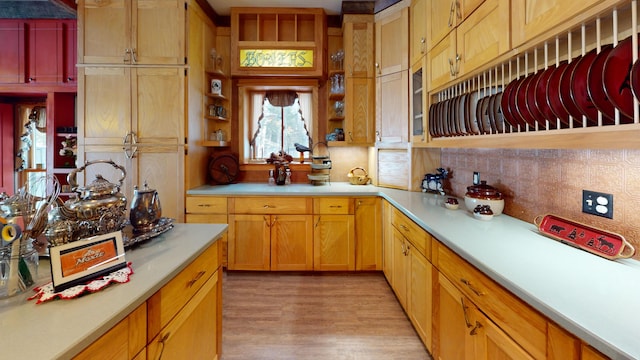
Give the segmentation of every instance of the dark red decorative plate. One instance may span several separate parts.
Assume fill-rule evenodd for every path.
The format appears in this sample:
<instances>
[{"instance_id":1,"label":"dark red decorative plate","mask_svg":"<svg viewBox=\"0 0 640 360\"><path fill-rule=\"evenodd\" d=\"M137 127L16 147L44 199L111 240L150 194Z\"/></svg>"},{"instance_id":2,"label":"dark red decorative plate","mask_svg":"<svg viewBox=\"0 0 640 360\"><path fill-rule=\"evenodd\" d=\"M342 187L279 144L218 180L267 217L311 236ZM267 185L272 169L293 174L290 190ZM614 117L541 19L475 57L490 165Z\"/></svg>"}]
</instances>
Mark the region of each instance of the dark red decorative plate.
<instances>
[{"instance_id":1,"label":"dark red decorative plate","mask_svg":"<svg viewBox=\"0 0 640 360\"><path fill-rule=\"evenodd\" d=\"M532 75L530 80L526 89L526 102L525 104L529 112L533 117L538 124L539 129L545 129L547 125L545 116L539 109L535 104L536 92L536 87L539 79L544 71L545 70L540 70Z\"/></svg>"},{"instance_id":2,"label":"dark red decorative plate","mask_svg":"<svg viewBox=\"0 0 640 360\"><path fill-rule=\"evenodd\" d=\"M573 119L574 127L582 127L583 118L583 114L573 100L571 96L571 77L575 68L579 63L581 57L577 57L570 62L561 74L559 86L560 86L559 95L562 105Z\"/></svg>"},{"instance_id":3,"label":"dark red decorative plate","mask_svg":"<svg viewBox=\"0 0 640 360\"><path fill-rule=\"evenodd\" d=\"M547 69L543 70L537 80L534 88L535 98L534 102L536 107L541 114L543 114L544 119L549 121L550 128L557 128L557 117L549 105L547 101L547 86L551 75L556 68L555 65L550 65Z\"/></svg>"},{"instance_id":4,"label":"dark red decorative plate","mask_svg":"<svg viewBox=\"0 0 640 360\"><path fill-rule=\"evenodd\" d=\"M611 260L619 258L627 258L632 257L635 253L635 248L621 235L603 230L553 215L548 214L544 216L539 216L534 219L534 222L542 234L565 244L573 246Z\"/></svg>"},{"instance_id":5,"label":"dark red decorative plate","mask_svg":"<svg viewBox=\"0 0 640 360\"><path fill-rule=\"evenodd\" d=\"M515 117L511 112L510 103L510 98L513 91L517 86L519 79L517 79L510 82L505 88L501 101L501 109L507 123L517 129L519 123Z\"/></svg>"},{"instance_id":6,"label":"dark red decorative plate","mask_svg":"<svg viewBox=\"0 0 640 360\"><path fill-rule=\"evenodd\" d=\"M495 94L496 98L494 103L494 107L493 109L496 128L498 133L510 132L510 128L509 124L505 123L505 119L502 110L501 104L503 96L503 92L499 92Z\"/></svg>"},{"instance_id":7,"label":"dark red decorative plate","mask_svg":"<svg viewBox=\"0 0 640 360\"><path fill-rule=\"evenodd\" d=\"M478 104L476 110L476 115L479 132L483 135L489 131L485 132L483 117L484 112L486 109L485 103L487 103L487 98L486 96L479 99Z\"/></svg>"},{"instance_id":8,"label":"dark red decorative plate","mask_svg":"<svg viewBox=\"0 0 640 360\"><path fill-rule=\"evenodd\" d=\"M632 67L631 72L630 78L632 90L636 98L636 99L640 100L640 60L637 60Z\"/></svg>"},{"instance_id":9,"label":"dark red decorative plate","mask_svg":"<svg viewBox=\"0 0 640 360\"><path fill-rule=\"evenodd\" d=\"M563 72L569 64L566 62L562 62L553 70L547 83L546 93L547 99L547 103L553 112L556 118L559 118L562 123L568 126L569 124L569 114L566 109L562 104L562 101L560 97L560 80Z\"/></svg>"},{"instance_id":10,"label":"dark red decorative plate","mask_svg":"<svg viewBox=\"0 0 640 360\"><path fill-rule=\"evenodd\" d=\"M573 101L582 114L584 114L587 120L588 125L598 125L598 110L593 103L587 89L588 85L588 70L597 56L597 51L594 49L585 55L577 61L570 78L569 84L570 88L570 95Z\"/></svg>"},{"instance_id":11,"label":"dark red decorative plate","mask_svg":"<svg viewBox=\"0 0 640 360\"><path fill-rule=\"evenodd\" d=\"M610 125L615 123L615 107L611 101L608 98L603 85L604 79L604 65L607 58L613 49L613 45L609 44L602 47L600 52L596 57L588 70L587 83L587 90L594 105L603 115L603 125ZM621 123L628 123L632 120L621 113L620 116Z\"/></svg>"},{"instance_id":12,"label":"dark red decorative plate","mask_svg":"<svg viewBox=\"0 0 640 360\"><path fill-rule=\"evenodd\" d=\"M480 133L477 120L476 114L477 104L478 106L479 92L477 91L472 91L469 95L466 106L466 113L467 129L470 134L476 134L476 135Z\"/></svg>"},{"instance_id":13,"label":"dark red decorative plate","mask_svg":"<svg viewBox=\"0 0 640 360\"><path fill-rule=\"evenodd\" d=\"M494 109L496 98L495 94L489 96L489 98L487 108L487 115L491 133L496 133L497 131L496 125L495 122L495 118Z\"/></svg>"},{"instance_id":14,"label":"dark red decorative plate","mask_svg":"<svg viewBox=\"0 0 640 360\"><path fill-rule=\"evenodd\" d=\"M609 54L604 65L603 85L606 95L617 109L628 118L633 118L634 108L634 96L631 87L630 74L633 63L632 58L632 38L629 37L619 43Z\"/></svg>"},{"instance_id":15,"label":"dark red decorative plate","mask_svg":"<svg viewBox=\"0 0 640 360\"><path fill-rule=\"evenodd\" d=\"M536 119L530 112L526 104L527 100L527 96L526 92L529 84L532 80L534 76L527 76L519 84L515 94L515 111L519 114L521 119L525 122L531 127L535 128Z\"/></svg>"},{"instance_id":16,"label":"dark red decorative plate","mask_svg":"<svg viewBox=\"0 0 640 360\"><path fill-rule=\"evenodd\" d=\"M514 83L515 87L510 93L508 102L509 104L509 111L511 114L513 119L518 126L524 127L527 123L520 113L517 108L518 95L518 91L522 83L522 82L526 81L527 77L523 77L519 79L515 85Z\"/></svg>"},{"instance_id":17,"label":"dark red decorative plate","mask_svg":"<svg viewBox=\"0 0 640 360\"><path fill-rule=\"evenodd\" d=\"M436 137L435 132L435 121L436 115L435 117L437 105L437 103L432 103L429 108L429 117L428 121L429 127L429 133L431 137Z\"/></svg>"}]
</instances>

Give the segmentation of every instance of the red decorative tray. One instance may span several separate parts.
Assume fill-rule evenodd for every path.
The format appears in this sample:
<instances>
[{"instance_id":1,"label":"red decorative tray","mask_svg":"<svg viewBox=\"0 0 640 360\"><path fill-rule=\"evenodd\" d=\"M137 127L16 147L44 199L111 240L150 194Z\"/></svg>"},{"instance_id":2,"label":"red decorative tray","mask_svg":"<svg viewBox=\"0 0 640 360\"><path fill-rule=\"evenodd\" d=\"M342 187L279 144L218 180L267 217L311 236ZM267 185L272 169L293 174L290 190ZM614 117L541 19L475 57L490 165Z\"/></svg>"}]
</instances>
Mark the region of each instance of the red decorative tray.
<instances>
[{"instance_id":1,"label":"red decorative tray","mask_svg":"<svg viewBox=\"0 0 640 360\"><path fill-rule=\"evenodd\" d=\"M559 241L611 260L619 258L629 258L635 254L635 249L623 236L553 215L548 214L544 216L539 216L534 219L535 224L543 235Z\"/></svg>"}]
</instances>

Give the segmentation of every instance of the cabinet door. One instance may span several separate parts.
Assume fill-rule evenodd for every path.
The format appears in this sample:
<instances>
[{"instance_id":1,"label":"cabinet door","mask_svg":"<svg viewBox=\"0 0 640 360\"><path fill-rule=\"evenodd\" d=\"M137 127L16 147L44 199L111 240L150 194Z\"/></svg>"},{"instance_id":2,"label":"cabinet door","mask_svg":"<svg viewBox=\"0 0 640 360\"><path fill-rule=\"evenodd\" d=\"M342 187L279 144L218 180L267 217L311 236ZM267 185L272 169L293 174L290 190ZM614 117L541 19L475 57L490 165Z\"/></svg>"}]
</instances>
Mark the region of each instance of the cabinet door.
<instances>
[{"instance_id":1,"label":"cabinet door","mask_svg":"<svg viewBox=\"0 0 640 360\"><path fill-rule=\"evenodd\" d=\"M355 260L354 219L354 215L314 215L314 270L327 270L331 271L340 270L355 270Z\"/></svg>"},{"instance_id":2,"label":"cabinet door","mask_svg":"<svg viewBox=\"0 0 640 360\"><path fill-rule=\"evenodd\" d=\"M270 270L270 233L271 219L269 215L240 215L229 215L228 246L228 269L233 270Z\"/></svg>"},{"instance_id":3,"label":"cabinet door","mask_svg":"<svg viewBox=\"0 0 640 360\"><path fill-rule=\"evenodd\" d=\"M511 2L513 19L511 29L513 45L514 48L535 37L570 19L575 18L584 10L598 3L604 3L600 0L522 0Z\"/></svg>"},{"instance_id":4,"label":"cabinet door","mask_svg":"<svg viewBox=\"0 0 640 360\"><path fill-rule=\"evenodd\" d=\"M271 270L313 270L313 215L271 215Z\"/></svg>"},{"instance_id":5,"label":"cabinet door","mask_svg":"<svg viewBox=\"0 0 640 360\"><path fill-rule=\"evenodd\" d=\"M427 4L427 0L412 0L410 8L410 64L414 64L425 56L427 49L427 35L426 31L427 27L427 12L426 8Z\"/></svg>"},{"instance_id":6,"label":"cabinet door","mask_svg":"<svg viewBox=\"0 0 640 360\"><path fill-rule=\"evenodd\" d=\"M474 313L470 317L479 321L473 326L478 326L474 339L476 342L475 349L474 360L493 360L497 359L508 360L531 360L535 359L525 351L501 329L482 313L475 308L473 308L469 311Z\"/></svg>"},{"instance_id":7,"label":"cabinet door","mask_svg":"<svg viewBox=\"0 0 640 360\"><path fill-rule=\"evenodd\" d=\"M65 83L77 83L77 40L77 22L74 20L62 21L63 43L63 68L62 81Z\"/></svg>"},{"instance_id":8,"label":"cabinet door","mask_svg":"<svg viewBox=\"0 0 640 360\"><path fill-rule=\"evenodd\" d=\"M130 47L130 40L131 36L130 21L131 11L130 0L78 0L78 28L79 32L78 57L78 62L86 64L121 64L130 62L130 54L125 53Z\"/></svg>"},{"instance_id":9,"label":"cabinet door","mask_svg":"<svg viewBox=\"0 0 640 360\"><path fill-rule=\"evenodd\" d=\"M407 310L407 304L408 276L410 269L410 263L407 256L409 244L398 230L394 228L393 231L393 243L392 247L393 265L392 273L393 271L393 282L392 286L399 301L403 308Z\"/></svg>"},{"instance_id":10,"label":"cabinet door","mask_svg":"<svg viewBox=\"0 0 640 360\"><path fill-rule=\"evenodd\" d=\"M407 71L401 71L376 78L376 130L378 138L377 141L386 142L401 142L405 143L409 141L408 127L409 93L408 75Z\"/></svg>"},{"instance_id":11,"label":"cabinet door","mask_svg":"<svg viewBox=\"0 0 640 360\"><path fill-rule=\"evenodd\" d=\"M135 132L138 142L151 145L184 144L185 140L184 102L185 92L184 87L185 79L184 70L177 68L137 68L132 70L132 78L136 81L132 81L133 107L133 112L131 129Z\"/></svg>"},{"instance_id":12,"label":"cabinet door","mask_svg":"<svg viewBox=\"0 0 640 360\"><path fill-rule=\"evenodd\" d=\"M432 265L422 254L412 248L409 253L410 257L410 270L408 314L410 319L413 324L416 331L429 351L432 352L433 348L431 343L432 337Z\"/></svg>"},{"instance_id":13,"label":"cabinet door","mask_svg":"<svg viewBox=\"0 0 640 360\"><path fill-rule=\"evenodd\" d=\"M132 187L136 185L141 188L145 182L148 182L149 186L158 192L162 210L162 216L174 219L178 222L184 222L184 195L185 191L184 186L184 167L185 155L183 146L176 145L156 146L147 147L140 146L131 160L132 166L128 175L131 181ZM130 199L133 194L133 188L124 194Z\"/></svg>"},{"instance_id":14,"label":"cabinet door","mask_svg":"<svg viewBox=\"0 0 640 360\"><path fill-rule=\"evenodd\" d=\"M455 26L459 20L456 10L456 0L427 0L427 11L428 17L426 22L427 30L427 39L428 48L430 49L444 39Z\"/></svg>"},{"instance_id":15,"label":"cabinet door","mask_svg":"<svg viewBox=\"0 0 640 360\"><path fill-rule=\"evenodd\" d=\"M216 271L211 277L168 324L147 346L147 354L149 359L213 359L219 357L221 347L219 343L220 335L218 331L222 330L218 326L221 314L218 310L221 301L222 281L220 277L220 271Z\"/></svg>"},{"instance_id":16,"label":"cabinet door","mask_svg":"<svg viewBox=\"0 0 640 360\"><path fill-rule=\"evenodd\" d=\"M185 64L185 28L186 10L184 0L130 0L133 2L131 19L132 23L131 28L133 29L131 46L133 53L133 63L138 64Z\"/></svg>"},{"instance_id":17,"label":"cabinet door","mask_svg":"<svg viewBox=\"0 0 640 360\"><path fill-rule=\"evenodd\" d=\"M355 231L356 253L356 270L382 270L382 209L380 204L381 200L377 197L370 197L368 198L361 198L355 199Z\"/></svg>"},{"instance_id":18,"label":"cabinet door","mask_svg":"<svg viewBox=\"0 0 640 360\"><path fill-rule=\"evenodd\" d=\"M2 38L2 46L0 46L0 83L18 83L24 81L25 71L25 55L26 51L25 46L26 45L25 38L25 22L20 20L5 20L0 20L0 38Z\"/></svg>"},{"instance_id":19,"label":"cabinet door","mask_svg":"<svg viewBox=\"0 0 640 360\"><path fill-rule=\"evenodd\" d=\"M462 75L475 69L509 50L510 46L510 38L509 25L510 21L509 10L510 0L486 0L482 5L458 26L456 33L457 39L456 43L457 51L460 55L459 65L456 70L456 75Z\"/></svg>"},{"instance_id":20,"label":"cabinet door","mask_svg":"<svg viewBox=\"0 0 640 360\"><path fill-rule=\"evenodd\" d=\"M405 7L376 21L375 26L376 54L375 58L376 76L380 76L397 72L408 69L409 37L408 31L409 27L409 9Z\"/></svg>"},{"instance_id":21,"label":"cabinet door","mask_svg":"<svg viewBox=\"0 0 640 360\"><path fill-rule=\"evenodd\" d=\"M28 71L25 82L35 84L48 84L62 82L62 33L61 24L55 20L38 20L29 22L29 54Z\"/></svg>"},{"instance_id":22,"label":"cabinet door","mask_svg":"<svg viewBox=\"0 0 640 360\"><path fill-rule=\"evenodd\" d=\"M345 131L346 141L355 145L370 145L374 143L374 112L375 88L374 78L347 78L345 81L346 85L345 102L345 123L346 121Z\"/></svg>"},{"instance_id":23,"label":"cabinet door","mask_svg":"<svg viewBox=\"0 0 640 360\"><path fill-rule=\"evenodd\" d=\"M412 66L410 85L410 105L411 121L410 125L411 143L418 144L425 143L427 139L428 110L426 111L428 107L427 100L427 84L426 57L422 57L420 61Z\"/></svg>"},{"instance_id":24,"label":"cabinet door","mask_svg":"<svg viewBox=\"0 0 640 360\"><path fill-rule=\"evenodd\" d=\"M346 77L374 77L374 27L373 16L365 15L344 15L343 38L345 54L344 65L345 73Z\"/></svg>"},{"instance_id":25,"label":"cabinet door","mask_svg":"<svg viewBox=\"0 0 640 360\"><path fill-rule=\"evenodd\" d=\"M382 268L386 278L390 285L393 286L394 282L393 273L393 233L394 229L392 225L392 206L387 200L383 200L382 214L383 238L383 263Z\"/></svg>"},{"instance_id":26,"label":"cabinet door","mask_svg":"<svg viewBox=\"0 0 640 360\"><path fill-rule=\"evenodd\" d=\"M437 359L444 360L474 359L474 345L472 336L469 331L476 325L475 320L469 316L471 311L470 306L473 306L469 300L445 277L439 273L436 292L436 308L439 309L435 312L436 332L434 339L434 351Z\"/></svg>"},{"instance_id":27,"label":"cabinet door","mask_svg":"<svg viewBox=\"0 0 640 360\"><path fill-rule=\"evenodd\" d=\"M130 85L131 69L118 67L84 67L79 69L79 78L78 91L81 95L78 105L78 134L80 143L91 144L121 144L125 135L131 130L131 98Z\"/></svg>"},{"instance_id":28,"label":"cabinet door","mask_svg":"<svg viewBox=\"0 0 640 360\"><path fill-rule=\"evenodd\" d=\"M432 90L442 85L447 83L455 78L455 70L459 61L459 57L456 51L456 32L454 31L429 51L427 55L427 68L430 75L429 90Z\"/></svg>"}]
</instances>

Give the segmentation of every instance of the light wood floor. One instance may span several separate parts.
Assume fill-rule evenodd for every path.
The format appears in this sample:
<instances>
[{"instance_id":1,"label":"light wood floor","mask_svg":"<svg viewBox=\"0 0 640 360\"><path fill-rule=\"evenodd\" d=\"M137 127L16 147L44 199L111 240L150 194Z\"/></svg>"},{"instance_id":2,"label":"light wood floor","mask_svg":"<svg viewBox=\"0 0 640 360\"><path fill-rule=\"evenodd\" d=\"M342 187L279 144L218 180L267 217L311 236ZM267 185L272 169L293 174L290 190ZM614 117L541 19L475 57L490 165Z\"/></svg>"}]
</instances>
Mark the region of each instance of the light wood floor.
<instances>
[{"instance_id":1,"label":"light wood floor","mask_svg":"<svg viewBox=\"0 0 640 360\"><path fill-rule=\"evenodd\" d=\"M410 360L431 359L382 274L373 273L359 274L225 272L223 283L223 335L222 360L293 359L298 360L315 359L390 360Z\"/></svg>"}]
</instances>

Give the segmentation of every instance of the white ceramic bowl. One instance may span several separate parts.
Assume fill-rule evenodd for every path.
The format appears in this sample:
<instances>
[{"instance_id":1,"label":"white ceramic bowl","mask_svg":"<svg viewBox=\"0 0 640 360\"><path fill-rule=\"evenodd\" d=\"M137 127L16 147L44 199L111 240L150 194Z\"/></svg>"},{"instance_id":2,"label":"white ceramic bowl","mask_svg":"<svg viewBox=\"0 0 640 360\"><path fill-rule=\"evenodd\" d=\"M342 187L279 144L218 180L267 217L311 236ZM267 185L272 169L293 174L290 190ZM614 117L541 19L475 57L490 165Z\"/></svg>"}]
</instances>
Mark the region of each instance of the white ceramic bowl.
<instances>
[{"instance_id":1,"label":"white ceramic bowl","mask_svg":"<svg viewBox=\"0 0 640 360\"><path fill-rule=\"evenodd\" d=\"M445 202L445 204L444 204L447 209L453 210L457 210L459 208L459 204L453 204Z\"/></svg>"},{"instance_id":2,"label":"white ceramic bowl","mask_svg":"<svg viewBox=\"0 0 640 360\"><path fill-rule=\"evenodd\" d=\"M474 217L477 219L485 221L488 221L492 219L494 215L492 214L491 214L473 213Z\"/></svg>"},{"instance_id":3,"label":"white ceramic bowl","mask_svg":"<svg viewBox=\"0 0 640 360\"><path fill-rule=\"evenodd\" d=\"M501 214L504 208L504 199L483 199L473 198L465 195L464 199L466 208L471 212L479 205L489 205L494 215L497 216Z\"/></svg>"}]
</instances>

